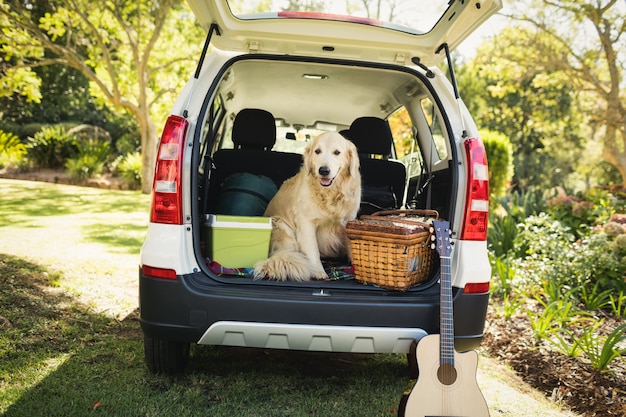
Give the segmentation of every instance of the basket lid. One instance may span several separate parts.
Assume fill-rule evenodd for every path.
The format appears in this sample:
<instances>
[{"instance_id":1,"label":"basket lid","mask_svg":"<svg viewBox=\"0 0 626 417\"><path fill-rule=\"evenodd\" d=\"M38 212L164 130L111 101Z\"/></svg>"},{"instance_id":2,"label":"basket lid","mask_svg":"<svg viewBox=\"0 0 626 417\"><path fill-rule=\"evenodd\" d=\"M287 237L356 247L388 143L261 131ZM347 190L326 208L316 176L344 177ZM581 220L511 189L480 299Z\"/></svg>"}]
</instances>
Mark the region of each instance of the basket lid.
<instances>
[{"instance_id":1,"label":"basket lid","mask_svg":"<svg viewBox=\"0 0 626 417\"><path fill-rule=\"evenodd\" d=\"M362 220L353 220L348 222L346 227L348 232L352 231L369 232L377 232L385 234L390 234L404 236L409 236L428 232L428 225L415 222L410 223L393 221L392 219L366 219Z\"/></svg>"}]
</instances>

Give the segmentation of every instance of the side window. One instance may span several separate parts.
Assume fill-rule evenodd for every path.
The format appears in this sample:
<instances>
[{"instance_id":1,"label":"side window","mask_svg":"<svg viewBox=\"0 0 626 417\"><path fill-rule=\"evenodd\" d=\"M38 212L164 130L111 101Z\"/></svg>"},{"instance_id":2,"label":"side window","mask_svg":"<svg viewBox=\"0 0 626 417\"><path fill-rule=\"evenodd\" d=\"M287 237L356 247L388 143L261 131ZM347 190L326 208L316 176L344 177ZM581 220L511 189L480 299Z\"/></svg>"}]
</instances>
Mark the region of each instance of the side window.
<instances>
[{"instance_id":1,"label":"side window","mask_svg":"<svg viewBox=\"0 0 626 417\"><path fill-rule=\"evenodd\" d=\"M406 107L402 107L395 111L392 115L388 117L388 121L394 140L394 144L396 156L399 159L407 155L411 152L412 132L412 124Z\"/></svg>"},{"instance_id":2,"label":"side window","mask_svg":"<svg viewBox=\"0 0 626 417\"><path fill-rule=\"evenodd\" d=\"M438 113L434 104L429 98L424 98L421 102L421 107L427 123L430 129L431 135L439 160L443 160L448 158L447 140L446 142L444 131L441 126L440 114Z\"/></svg>"},{"instance_id":3,"label":"side window","mask_svg":"<svg viewBox=\"0 0 626 417\"><path fill-rule=\"evenodd\" d=\"M198 168L201 173L205 171L204 161L206 161L205 157L211 154L219 144L223 131L225 111L221 97L217 96L208 108L203 127L200 142L200 153L203 161Z\"/></svg>"},{"instance_id":4,"label":"side window","mask_svg":"<svg viewBox=\"0 0 626 417\"><path fill-rule=\"evenodd\" d=\"M401 161L407 168L409 177L413 177L421 174L421 168L423 165L423 161L421 153L413 136L413 126L406 107L401 107L388 118L388 120L394 139L394 143L397 159Z\"/></svg>"}]
</instances>

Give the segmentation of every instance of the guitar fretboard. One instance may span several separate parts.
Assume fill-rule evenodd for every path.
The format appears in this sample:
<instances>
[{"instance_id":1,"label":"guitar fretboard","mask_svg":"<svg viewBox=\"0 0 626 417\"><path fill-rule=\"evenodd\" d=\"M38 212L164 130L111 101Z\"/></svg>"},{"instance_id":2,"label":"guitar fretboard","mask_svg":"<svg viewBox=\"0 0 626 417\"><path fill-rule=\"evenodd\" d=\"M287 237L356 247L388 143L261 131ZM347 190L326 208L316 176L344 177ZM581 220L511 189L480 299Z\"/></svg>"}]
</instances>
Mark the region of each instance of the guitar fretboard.
<instances>
[{"instance_id":1,"label":"guitar fretboard","mask_svg":"<svg viewBox=\"0 0 626 417\"><path fill-rule=\"evenodd\" d=\"M446 257L441 257L440 292L440 301L441 305L440 310L440 361L442 365L449 365L454 366L454 329L452 297L451 268L450 256Z\"/></svg>"}]
</instances>

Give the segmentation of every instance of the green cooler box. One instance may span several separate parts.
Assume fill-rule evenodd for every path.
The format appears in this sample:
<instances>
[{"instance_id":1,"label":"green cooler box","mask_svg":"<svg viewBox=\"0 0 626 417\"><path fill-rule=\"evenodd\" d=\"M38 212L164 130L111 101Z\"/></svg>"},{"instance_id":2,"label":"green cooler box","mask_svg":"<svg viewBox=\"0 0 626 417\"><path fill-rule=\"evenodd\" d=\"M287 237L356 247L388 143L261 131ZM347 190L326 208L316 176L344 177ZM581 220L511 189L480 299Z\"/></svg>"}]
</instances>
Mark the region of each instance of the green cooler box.
<instances>
[{"instance_id":1,"label":"green cooler box","mask_svg":"<svg viewBox=\"0 0 626 417\"><path fill-rule=\"evenodd\" d=\"M207 254L210 259L228 268L251 268L255 263L268 257L271 229L271 218L267 217L222 215L218 214L208 214L206 218L205 233L208 250Z\"/></svg>"}]
</instances>

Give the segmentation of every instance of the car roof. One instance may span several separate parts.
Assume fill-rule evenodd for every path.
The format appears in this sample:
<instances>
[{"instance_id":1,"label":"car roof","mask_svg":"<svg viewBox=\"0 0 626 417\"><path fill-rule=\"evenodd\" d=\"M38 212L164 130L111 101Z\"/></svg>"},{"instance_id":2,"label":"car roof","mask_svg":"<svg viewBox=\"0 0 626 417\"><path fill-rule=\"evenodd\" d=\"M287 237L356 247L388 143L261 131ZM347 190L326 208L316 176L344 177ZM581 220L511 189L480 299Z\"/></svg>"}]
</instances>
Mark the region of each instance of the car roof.
<instances>
[{"instance_id":1,"label":"car roof","mask_svg":"<svg viewBox=\"0 0 626 417\"><path fill-rule=\"evenodd\" d=\"M288 9L287 2L273 1L261 2L249 0L187 0L198 21L208 31L213 24L219 29L210 42L218 49L230 51L298 55L364 60L383 63L404 63L417 58L422 63L429 66L437 64L446 57L439 49L445 42L450 50L454 49L479 26L502 7L502 0L435 0L428 2L409 1L391 2L396 8L379 10L379 16L386 12L390 19L370 18L367 10L359 9L358 2L349 3L353 8L347 11L345 1L323 0L311 3L320 7L314 9L310 6L307 11Z\"/></svg>"},{"instance_id":2,"label":"car roof","mask_svg":"<svg viewBox=\"0 0 626 417\"><path fill-rule=\"evenodd\" d=\"M424 84L418 80L416 74L411 72L351 65L344 63L325 63L299 60L294 58L290 60L274 60L258 57L239 60L231 65L218 89L218 94L223 98L229 111L237 113L240 109L248 107L265 109L289 125L315 129L324 124L345 128L355 119L362 116L373 116L385 118L398 108L408 103L413 97L427 94Z\"/></svg>"}]
</instances>

